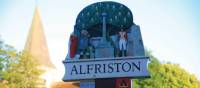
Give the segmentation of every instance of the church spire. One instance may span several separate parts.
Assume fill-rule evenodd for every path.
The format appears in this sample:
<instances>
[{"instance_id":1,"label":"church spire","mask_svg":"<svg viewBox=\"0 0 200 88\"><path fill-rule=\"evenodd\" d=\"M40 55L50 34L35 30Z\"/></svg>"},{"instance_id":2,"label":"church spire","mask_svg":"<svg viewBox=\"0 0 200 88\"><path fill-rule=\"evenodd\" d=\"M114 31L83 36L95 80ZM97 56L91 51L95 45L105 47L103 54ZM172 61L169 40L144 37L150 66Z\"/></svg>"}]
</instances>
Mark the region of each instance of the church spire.
<instances>
[{"instance_id":1,"label":"church spire","mask_svg":"<svg viewBox=\"0 0 200 88\"><path fill-rule=\"evenodd\" d=\"M31 54L39 63L42 67L47 68L55 68L50 59L47 45L44 32L43 29L40 17L38 8L36 6L34 16L32 22L29 32L25 46L24 50Z\"/></svg>"}]
</instances>

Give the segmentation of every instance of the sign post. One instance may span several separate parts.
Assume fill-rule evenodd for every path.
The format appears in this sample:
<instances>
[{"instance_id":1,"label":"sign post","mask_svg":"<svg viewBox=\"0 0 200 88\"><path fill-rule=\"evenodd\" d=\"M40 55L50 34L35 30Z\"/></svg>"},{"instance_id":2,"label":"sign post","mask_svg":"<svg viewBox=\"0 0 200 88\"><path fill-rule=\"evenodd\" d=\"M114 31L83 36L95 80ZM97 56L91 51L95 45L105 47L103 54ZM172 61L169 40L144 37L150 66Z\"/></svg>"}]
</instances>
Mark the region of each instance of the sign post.
<instances>
[{"instance_id":1,"label":"sign post","mask_svg":"<svg viewBox=\"0 0 200 88\"><path fill-rule=\"evenodd\" d=\"M76 22L73 33L73 37L70 37L69 52L66 58L63 62L65 67L65 73L63 79L64 82L73 81L80 81L80 88L131 88L131 78L137 79L142 78L149 78L150 76L147 67L148 67L149 57L145 56L144 47L140 30L140 27L133 22L133 17L130 9L124 5L120 3L108 1L98 2L90 5L86 7L81 11L77 17Z\"/></svg>"}]
</instances>

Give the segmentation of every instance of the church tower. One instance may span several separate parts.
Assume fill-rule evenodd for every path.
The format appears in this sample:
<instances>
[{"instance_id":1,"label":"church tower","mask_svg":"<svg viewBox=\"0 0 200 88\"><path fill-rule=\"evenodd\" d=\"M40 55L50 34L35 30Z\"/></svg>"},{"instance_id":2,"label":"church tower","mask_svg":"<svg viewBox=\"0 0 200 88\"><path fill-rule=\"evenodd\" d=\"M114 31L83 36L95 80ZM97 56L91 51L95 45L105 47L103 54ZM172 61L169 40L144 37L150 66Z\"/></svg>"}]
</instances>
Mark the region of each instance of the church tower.
<instances>
[{"instance_id":1,"label":"church tower","mask_svg":"<svg viewBox=\"0 0 200 88\"><path fill-rule=\"evenodd\" d=\"M51 61L48 50L48 48L46 40L45 35L42 24L40 16L38 7L36 6L34 14L32 21L27 38L26 44L25 45L24 50L30 54L37 60L40 65L39 68L42 68L40 69L44 70L44 74L41 75L41 77L44 81L44 83L41 83L45 85L46 86L39 86L42 88L57 88L59 85L59 88L77 88L77 86L72 82L65 82L59 81L61 82L55 82L54 78L57 74L56 75L57 71L54 65Z\"/></svg>"},{"instance_id":2,"label":"church tower","mask_svg":"<svg viewBox=\"0 0 200 88\"><path fill-rule=\"evenodd\" d=\"M27 40L25 46L25 50L31 54L38 61L42 68L55 68L55 67L52 63L50 59L47 45L44 32L43 29L43 28L40 17L38 8L36 7L34 15L31 26L29 32Z\"/></svg>"},{"instance_id":3,"label":"church tower","mask_svg":"<svg viewBox=\"0 0 200 88\"><path fill-rule=\"evenodd\" d=\"M40 77L44 80L42 83L39 84L43 84L38 86L43 87L44 87L44 86L41 85L45 85L45 87L45 88L47 87L49 88L49 87L53 80L53 73L56 69L52 62L51 61L49 54L46 40L42 24L40 17L38 8L36 6L35 10L31 25L28 36L27 35L27 40L25 45L24 50L27 52L36 59L36 61L40 64L39 68L40 68L45 71L44 72Z\"/></svg>"}]
</instances>

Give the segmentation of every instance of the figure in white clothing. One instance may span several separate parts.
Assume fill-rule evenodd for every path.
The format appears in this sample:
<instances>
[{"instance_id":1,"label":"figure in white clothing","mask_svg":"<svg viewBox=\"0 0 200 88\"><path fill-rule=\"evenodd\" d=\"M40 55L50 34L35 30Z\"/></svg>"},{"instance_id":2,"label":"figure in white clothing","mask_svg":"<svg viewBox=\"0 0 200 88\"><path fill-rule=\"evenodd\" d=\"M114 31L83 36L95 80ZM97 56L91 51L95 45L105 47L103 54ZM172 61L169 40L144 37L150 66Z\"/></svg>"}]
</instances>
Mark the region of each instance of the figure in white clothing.
<instances>
[{"instance_id":1,"label":"figure in white clothing","mask_svg":"<svg viewBox=\"0 0 200 88\"><path fill-rule=\"evenodd\" d=\"M127 42L127 36L126 32L122 29L121 30L119 33L119 38L120 36L119 43L119 48L120 52L119 55L120 57L125 56L127 56L126 52L127 50L126 44Z\"/></svg>"}]
</instances>

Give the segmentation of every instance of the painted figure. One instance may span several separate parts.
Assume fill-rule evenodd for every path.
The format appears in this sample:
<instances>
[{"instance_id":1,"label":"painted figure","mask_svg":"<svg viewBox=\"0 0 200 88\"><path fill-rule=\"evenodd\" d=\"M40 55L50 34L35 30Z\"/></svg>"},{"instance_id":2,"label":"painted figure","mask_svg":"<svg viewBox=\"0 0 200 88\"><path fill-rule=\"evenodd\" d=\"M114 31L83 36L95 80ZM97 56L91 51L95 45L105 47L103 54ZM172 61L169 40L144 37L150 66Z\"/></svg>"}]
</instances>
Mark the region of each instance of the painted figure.
<instances>
[{"instance_id":1,"label":"painted figure","mask_svg":"<svg viewBox=\"0 0 200 88\"><path fill-rule=\"evenodd\" d=\"M126 52L127 54L127 45L126 47L127 41L127 36L126 32L122 29L121 30L119 33L119 38L120 36L119 41L119 48L120 52L119 55L120 57L125 56L127 56Z\"/></svg>"},{"instance_id":2,"label":"painted figure","mask_svg":"<svg viewBox=\"0 0 200 88\"><path fill-rule=\"evenodd\" d=\"M79 43L79 49L80 55L80 59L83 59L86 54L87 56L88 58L89 56L89 54L87 48L88 50L89 42L89 38L88 40L89 35L87 31L88 30L83 30L82 29L80 38Z\"/></svg>"},{"instance_id":3,"label":"painted figure","mask_svg":"<svg viewBox=\"0 0 200 88\"><path fill-rule=\"evenodd\" d=\"M74 34L71 34L70 37L70 58L74 58L76 54L77 50L78 37Z\"/></svg>"}]
</instances>

